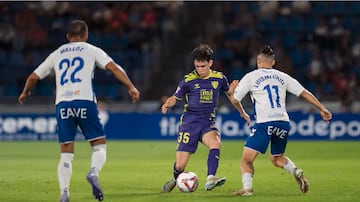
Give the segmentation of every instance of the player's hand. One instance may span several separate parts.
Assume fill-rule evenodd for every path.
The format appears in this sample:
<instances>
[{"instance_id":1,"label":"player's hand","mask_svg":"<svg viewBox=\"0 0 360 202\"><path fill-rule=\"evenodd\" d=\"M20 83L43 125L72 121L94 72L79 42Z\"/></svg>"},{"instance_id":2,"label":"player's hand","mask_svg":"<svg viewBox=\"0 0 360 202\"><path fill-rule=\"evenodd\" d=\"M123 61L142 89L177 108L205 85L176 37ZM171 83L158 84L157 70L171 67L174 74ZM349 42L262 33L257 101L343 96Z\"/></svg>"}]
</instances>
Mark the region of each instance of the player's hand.
<instances>
[{"instance_id":1,"label":"player's hand","mask_svg":"<svg viewBox=\"0 0 360 202\"><path fill-rule=\"evenodd\" d=\"M161 112L164 114L166 114L169 107L165 104L163 104L161 108Z\"/></svg>"},{"instance_id":2,"label":"player's hand","mask_svg":"<svg viewBox=\"0 0 360 202\"><path fill-rule=\"evenodd\" d=\"M324 109L320 111L320 114L322 118L325 122L329 123L330 119L331 121L332 116L331 112L326 109Z\"/></svg>"},{"instance_id":3,"label":"player's hand","mask_svg":"<svg viewBox=\"0 0 360 202\"><path fill-rule=\"evenodd\" d=\"M239 82L239 80L233 80L229 87L229 91L230 91L232 95L234 93L235 89L237 86Z\"/></svg>"},{"instance_id":4,"label":"player's hand","mask_svg":"<svg viewBox=\"0 0 360 202\"><path fill-rule=\"evenodd\" d=\"M132 88L130 88L128 92L131 98L133 103L137 103L135 102L139 101L140 97L140 92L134 87Z\"/></svg>"},{"instance_id":5,"label":"player's hand","mask_svg":"<svg viewBox=\"0 0 360 202\"><path fill-rule=\"evenodd\" d=\"M19 97L18 100L19 103L22 104L26 101L26 100L31 94L31 92L26 93L22 92Z\"/></svg>"},{"instance_id":6,"label":"player's hand","mask_svg":"<svg viewBox=\"0 0 360 202\"><path fill-rule=\"evenodd\" d=\"M241 117L245 119L247 126L249 126L251 122L251 120L250 116L246 113L242 114L241 113Z\"/></svg>"}]
</instances>

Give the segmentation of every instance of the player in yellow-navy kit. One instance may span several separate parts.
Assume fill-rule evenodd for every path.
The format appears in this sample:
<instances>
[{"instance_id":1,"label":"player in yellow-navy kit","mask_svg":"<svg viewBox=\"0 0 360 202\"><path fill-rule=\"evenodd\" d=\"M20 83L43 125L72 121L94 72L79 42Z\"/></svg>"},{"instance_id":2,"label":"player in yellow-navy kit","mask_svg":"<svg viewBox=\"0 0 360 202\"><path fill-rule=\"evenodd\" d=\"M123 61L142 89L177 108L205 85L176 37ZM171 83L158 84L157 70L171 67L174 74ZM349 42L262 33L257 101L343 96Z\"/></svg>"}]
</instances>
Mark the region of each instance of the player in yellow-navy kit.
<instances>
[{"instance_id":1,"label":"player in yellow-navy kit","mask_svg":"<svg viewBox=\"0 0 360 202\"><path fill-rule=\"evenodd\" d=\"M61 154L57 170L60 190L60 201L65 202L69 201L70 189L70 182L72 171L72 162L74 154L74 141L77 128L80 128L85 138L89 142L93 149L92 153L90 170L86 177L91 186L95 199L102 201L104 196L98 180L99 173L106 160L106 144L104 131L99 119L98 110L96 104L96 97L93 90L92 82L95 68L111 71L116 78L128 87L130 96L134 102L138 101L140 94L128 77L125 71L117 64L101 49L86 42L88 38L88 26L84 21L76 20L70 23L67 35L68 43L64 44L54 51L31 73L26 82L23 91L18 99L19 103L23 103L30 94L30 90L36 85L38 81L49 75L51 71L55 71L56 81L56 115L58 127L58 132Z\"/></svg>"},{"instance_id":2,"label":"player in yellow-navy kit","mask_svg":"<svg viewBox=\"0 0 360 202\"><path fill-rule=\"evenodd\" d=\"M197 150L198 142L202 142L209 150L207 165L207 180L205 186L205 190L210 190L225 183L225 177L220 178L215 176L217 170L220 157L220 135L218 130L215 126L215 118L220 91L224 91L230 100L232 97L229 91L229 84L227 78L223 73L211 70L211 67L213 63L212 59L213 50L207 45L202 44L193 50L192 55L194 62L195 70L185 76L180 82L176 91L162 106L162 112L166 113L168 109L174 106L178 100L185 99L184 112L180 119L180 124L178 132L178 145L176 151L176 161L173 170L173 176L162 188L162 192L170 192L175 187L176 179L185 169L191 154ZM250 117L244 112L240 103L233 104L243 117L248 120L248 125L250 122Z\"/></svg>"},{"instance_id":3,"label":"player in yellow-navy kit","mask_svg":"<svg viewBox=\"0 0 360 202\"><path fill-rule=\"evenodd\" d=\"M252 180L254 172L253 162L259 153L265 153L270 142L271 146L270 151L270 159L274 166L284 169L294 176L302 192L306 193L309 187L307 179L305 177L302 169L296 167L295 165L288 157L284 156L288 135L290 128L289 117L286 110L286 92L289 92L297 96L301 96L310 103L317 107L323 120L327 122L331 119L332 115L319 101L296 80L291 77L287 74L272 68L275 63L275 55L270 46L265 46L260 52L257 57L257 69L245 75L240 81L233 81L229 90L234 92L232 101L240 102L249 91L250 95L255 106L256 118L256 122L250 134L245 143L241 163L241 168L243 188L233 193L233 195L249 196L253 194Z\"/></svg>"}]
</instances>

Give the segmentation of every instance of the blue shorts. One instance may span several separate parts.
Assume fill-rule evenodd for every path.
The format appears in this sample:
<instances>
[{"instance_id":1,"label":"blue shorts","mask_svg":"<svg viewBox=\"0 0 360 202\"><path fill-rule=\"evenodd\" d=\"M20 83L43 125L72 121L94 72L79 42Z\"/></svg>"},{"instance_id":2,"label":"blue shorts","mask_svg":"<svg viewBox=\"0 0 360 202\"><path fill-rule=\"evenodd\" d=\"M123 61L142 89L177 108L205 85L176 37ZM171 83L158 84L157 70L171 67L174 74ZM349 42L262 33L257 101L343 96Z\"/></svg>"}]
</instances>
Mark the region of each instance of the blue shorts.
<instances>
[{"instance_id":1,"label":"blue shorts","mask_svg":"<svg viewBox=\"0 0 360 202\"><path fill-rule=\"evenodd\" d=\"M288 135L289 129L290 131L290 126L289 122L285 121L271 121L273 122L260 123L256 123L252 129L250 134L245 143L245 147L247 147L257 151L264 154L265 153L270 141L271 145L270 150L271 155L279 155L284 153L286 147Z\"/></svg>"},{"instance_id":2,"label":"blue shorts","mask_svg":"<svg viewBox=\"0 0 360 202\"><path fill-rule=\"evenodd\" d=\"M178 143L176 151L184 151L192 153L196 152L198 146L198 142L201 142L202 140L203 135L208 132L214 130L218 130L215 126L215 122L212 120L197 119L199 120L194 120L189 122L182 120L180 126L179 125L178 140L177 138Z\"/></svg>"},{"instance_id":3,"label":"blue shorts","mask_svg":"<svg viewBox=\"0 0 360 202\"><path fill-rule=\"evenodd\" d=\"M80 128L86 140L88 141L98 139L105 136L103 127L100 122L98 115L98 111L96 103L91 101L81 100L77 100L73 101L67 101L61 102L56 105L56 116L58 128L59 143L63 143L74 142L78 127Z\"/></svg>"}]
</instances>

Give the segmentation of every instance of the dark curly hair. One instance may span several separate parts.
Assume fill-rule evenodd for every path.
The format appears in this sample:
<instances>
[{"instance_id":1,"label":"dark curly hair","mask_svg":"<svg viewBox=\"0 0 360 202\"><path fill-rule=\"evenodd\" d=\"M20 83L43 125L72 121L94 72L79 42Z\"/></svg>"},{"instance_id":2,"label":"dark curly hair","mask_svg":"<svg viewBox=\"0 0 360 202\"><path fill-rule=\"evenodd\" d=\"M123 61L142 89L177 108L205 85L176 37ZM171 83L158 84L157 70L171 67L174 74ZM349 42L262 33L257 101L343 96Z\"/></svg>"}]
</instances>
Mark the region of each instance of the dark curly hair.
<instances>
[{"instance_id":1,"label":"dark curly hair","mask_svg":"<svg viewBox=\"0 0 360 202\"><path fill-rule=\"evenodd\" d=\"M201 44L193 50L191 55L192 55L193 60L204 61L210 61L212 59L213 51L209 45L203 44Z\"/></svg>"}]
</instances>

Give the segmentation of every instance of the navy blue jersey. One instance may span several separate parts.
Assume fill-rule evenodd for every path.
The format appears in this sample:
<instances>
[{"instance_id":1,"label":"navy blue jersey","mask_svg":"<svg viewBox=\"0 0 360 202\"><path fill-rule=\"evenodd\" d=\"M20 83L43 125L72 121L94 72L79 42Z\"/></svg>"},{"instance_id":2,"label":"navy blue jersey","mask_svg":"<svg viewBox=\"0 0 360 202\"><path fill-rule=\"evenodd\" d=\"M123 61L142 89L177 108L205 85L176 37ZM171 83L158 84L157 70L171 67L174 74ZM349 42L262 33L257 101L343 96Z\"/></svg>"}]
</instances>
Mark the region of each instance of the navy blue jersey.
<instances>
[{"instance_id":1,"label":"navy blue jersey","mask_svg":"<svg viewBox=\"0 0 360 202\"><path fill-rule=\"evenodd\" d=\"M217 104L220 92L223 91L227 92L229 89L229 84L227 79L225 75L221 72L211 70L210 75L205 78L200 78L196 71L194 71L184 76L184 78L180 82L174 96L180 100L185 98L184 114L191 114L191 117L202 117L206 119L215 118L217 108Z\"/></svg>"}]
</instances>

